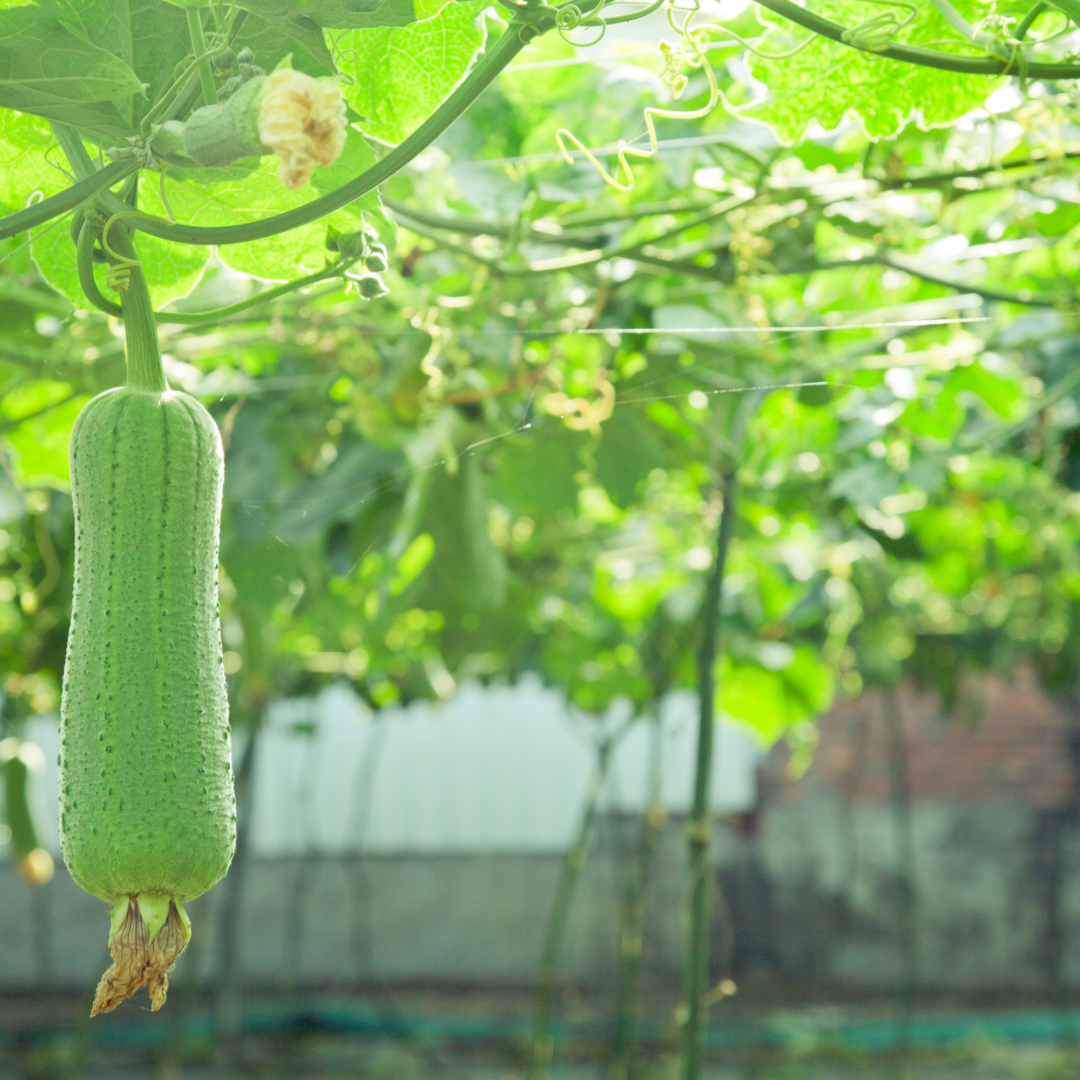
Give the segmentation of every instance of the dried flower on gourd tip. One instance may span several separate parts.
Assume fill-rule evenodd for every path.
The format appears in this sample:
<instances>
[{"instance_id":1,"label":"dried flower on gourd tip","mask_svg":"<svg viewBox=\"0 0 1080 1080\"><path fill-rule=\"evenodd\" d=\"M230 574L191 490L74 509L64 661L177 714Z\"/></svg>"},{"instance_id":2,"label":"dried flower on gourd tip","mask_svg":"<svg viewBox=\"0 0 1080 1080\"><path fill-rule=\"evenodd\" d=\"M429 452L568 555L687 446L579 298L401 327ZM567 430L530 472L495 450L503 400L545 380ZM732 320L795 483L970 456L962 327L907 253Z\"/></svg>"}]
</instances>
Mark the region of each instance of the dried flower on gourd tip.
<instances>
[{"instance_id":1,"label":"dried flower on gourd tip","mask_svg":"<svg viewBox=\"0 0 1080 1080\"><path fill-rule=\"evenodd\" d=\"M327 168L335 162L344 147L347 135L345 104L336 81L330 78L315 78L283 66L270 74L259 98L258 133L261 142L281 158L278 170L278 177L287 188L297 189L307 182L316 164Z\"/></svg>"}]
</instances>

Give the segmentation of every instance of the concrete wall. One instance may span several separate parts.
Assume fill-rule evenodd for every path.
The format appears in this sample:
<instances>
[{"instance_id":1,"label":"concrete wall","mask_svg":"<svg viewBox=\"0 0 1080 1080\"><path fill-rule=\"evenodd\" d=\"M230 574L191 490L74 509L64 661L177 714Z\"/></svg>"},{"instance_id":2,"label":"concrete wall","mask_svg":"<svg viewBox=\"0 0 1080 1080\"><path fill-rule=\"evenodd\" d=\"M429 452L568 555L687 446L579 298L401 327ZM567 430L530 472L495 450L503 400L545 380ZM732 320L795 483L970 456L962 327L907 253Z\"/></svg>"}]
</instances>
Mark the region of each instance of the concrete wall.
<instances>
[{"instance_id":1,"label":"concrete wall","mask_svg":"<svg viewBox=\"0 0 1080 1080\"><path fill-rule=\"evenodd\" d=\"M978 726L959 727L924 696L909 693L900 701L913 841L919 978L925 986L964 991L1046 990L1058 983L1080 985L1080 825L1070 762L1072 708L1013 688L996 688ZM880 700L869 698L840 707L822 724L822 741L810 772L792 779L782 747L771 756L760 779L761 802L756 812L716 824L712 853L723 896L713 924L714 975L730 972L740 982L759 977L825 988L886 989L900 980L898 855L903 804L893 797ZM255 857L243 877L239 961L245 981L276 985L397 981L448 984L525 984L534 971L561 858L555 853L310 853L305 856ZM107 923L105 906L78 891L60 866L55 882L35 893L0 863L0 989L51 981L86 984L102 971ZM618 947L618 904L629 867L637 818L612 814L604 818L582 878L563 955L566 976L599 985L613 979ZM649 888L645 970L654 984L678 985L685 923L685 833L675 816L665 828ZM216 911L233 875L221 887L190 906L196 941L181 963L207 981L217 973Z\"/></svg>"},{"instance_id":2,"label":"concrete wall","mask_svg":"<svg viewBox=\"0 0 1080 1080\"><path fill-rule=\"evenodd\" d=\"M487 855L259 858L245 869L238 958L245 980L262 984L381 982L526 983L536 967L547 909L559 869L555 855ZM832 986L887 988L900 978L892 823L887 806L861 807L848 819L839 800L825 793L767 811L754 838L727 826L719 828L713 854L731 923L721 907L713 922L714 972ZM932 987L975 990L1045 987L1048 979L1045 890L1028 855L1035 818L1028 808L1002 803L963 808L939 804L918 807L914 817L918 879L918 953L922 981ZM0 866L0 987L90 981L102 971L107 931L106 907L74 886L63 869L45 890L30 890L7 864ZM624 844L616 841L625 824L612 821L585 868L563 955L568 977L601 984L615 975L618 904L628 864ZM644 961L650 979L678 983L684 927L684 863L682 830L673 822L666 831L649 892L649 923ZM1070 842L1061 907L1067 936L1059 957L1065 981L1080 982L1080 842ZM182 963L209 981L217 974L216 922L224 886L190 905L196 940ZM853 867L845 843L850 828L858 837L858 859Z\"/></svg>"}]
</instances>

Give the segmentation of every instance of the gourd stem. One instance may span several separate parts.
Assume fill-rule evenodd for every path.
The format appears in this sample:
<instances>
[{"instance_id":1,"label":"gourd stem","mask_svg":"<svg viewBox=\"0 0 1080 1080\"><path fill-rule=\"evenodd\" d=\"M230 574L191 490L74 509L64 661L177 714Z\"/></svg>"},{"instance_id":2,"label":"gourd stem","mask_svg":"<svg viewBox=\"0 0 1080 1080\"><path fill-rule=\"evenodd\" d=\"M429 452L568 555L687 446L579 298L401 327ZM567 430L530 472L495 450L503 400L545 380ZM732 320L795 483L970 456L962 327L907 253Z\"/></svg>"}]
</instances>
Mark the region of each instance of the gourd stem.
<instances>
[{"instance_id":1,"label":"gourd stem","mask_svg":"<svg viewBox=\"0 0 1080 1080\"><path fill-rule=\"evenodd\" d=\"M197 68L203 96L206 105L214 105L218 103L217 91L207 52L207 48L201 20L201 10L189 6L186 11L189 33L194 54L197 59Z\"/></svg>"},{"instance_id":2,"label":"gourd stem","mask_svg":"<svg viewBox=\"0 0 1080 1080\"><path fill-rule=\"evenodd\" d=\"M116 223L109 231L109 245L123 260L131 260L126 291L122 292L121 303L125 332L127 360L127 386L159 393L169 389L162 365L156 321L149 289L130 236L124 227Z\"/></svg>"}]
</instances>

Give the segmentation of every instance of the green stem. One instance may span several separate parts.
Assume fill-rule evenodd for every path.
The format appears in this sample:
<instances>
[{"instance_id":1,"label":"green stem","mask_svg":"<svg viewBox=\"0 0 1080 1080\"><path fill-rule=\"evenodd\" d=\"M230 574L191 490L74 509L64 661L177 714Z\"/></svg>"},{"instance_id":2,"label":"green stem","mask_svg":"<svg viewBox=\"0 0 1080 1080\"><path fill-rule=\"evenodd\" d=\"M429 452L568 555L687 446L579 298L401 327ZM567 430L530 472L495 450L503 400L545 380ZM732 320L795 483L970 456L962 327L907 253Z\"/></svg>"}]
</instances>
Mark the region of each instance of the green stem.
<instances>
[{"instance_id":1,"label":"green stem","mask_svg":"<svg viewBox=\"0 0 1080 1080\"><path fill-rule=\"evenodd\" d=\"M935 188L950 184L961 178L978 178L996 173L1020 169L1034 168L1080 158L1080 149L1070 149L1052 157L1048 154L1034 154L1024 158L982 166L976 168L947 173L938 173L912 178L904 176L881 181L881 190L901 190ZM966 193L983 190L970 188L951 197L957 198Z\"/></svg>"},{"instance_id":2,"label":"green stem","mask_svg":"<svg viewBox=\"0 0 1080 1080\"><path fill-rule=\"evenodd\" d=\"M1019 294L981 286L950 278L926 268L920 261L895 252L884 250L869 261L901 270L930 283L941 285L958 291L975 293L985 299L1031 307L1055 307L1072 297L1029 296L1025 297ZM857 261L848 261L848 266L857 265Z\"/></svg>"},{"instance_id":3,"label":"green stem","mask_svg":"<svg viewBox=\"0 0 1080 1080\"><path fill-rule=\"evenodd\" d=\"M57 194L24 209L0 218L0 240L8 239L30 228L43 224L72 210L129 174L137 168L137 163L133 160L116 161L84 178Z\"/></svg>"},{"instance_id":4,"label":"green stem","mask_svg":"<svg viewBox=\"0 0 1080 1080\"><path fill-rule=\"evenodd\" d=\"M211 67L201 20L201 10L189 6L186 10L188 26L194 54L197 59L197 68L204 101L206 105L213 105L218 103L217 91Z\"/></svg>"},{"instance_id":5,"label":"green stem","mask_svg":"<svg viewBox=\"0 0 1080 1080\"><path fill-rule=\"evenodd\" d=\"M156 322L198 326L216 323L295 291L341 275L353 262L341 261L312 274L276 286L230 305L196 312L153 311ZM102 294L94 277L92 256L95 230L84 224L79 237L77 252L77 266L80 284L88 300L98 309L113 316L122 316L122 308Z\"/></svg>"},{"instance_id":6,"label":"green stem","mask_svg":"<svg viewBox=\"0 0 1080 1080\"><path fill-rule=\"evenodd\" d=\"M708 580L702 616L703 630L698 662L699 720L693 800L688 823L690 878L690 926L687 944L685 989L687 1014L683 1033L682 1080L699 1080L701 1067L703 1029L708 1018L705 1004L708 970L708 931L711 902L710 873L708 862L709 830L709 799L711 784L716 687L715 668L721 645L721 625L720 604L725 565L735 517L735 466L732 462L722 471L719 489L722 500L713 568Z\"/></svg>"},{"instance_id":7,"label":"green stem","mask_svg":"<svg viewBox=\"0 0 1080 1080\"><path fill-rule=\"evenodd\" d=\"M351 263L336 263L322 270L298 279L283 283L230 305L204 311L190 312L155 311L155 317L161 323L175 323L189 325L199 325L215 323L295 291L342 275Z\"/></svg>"},{"instance_id":8,"label":"green stem","mask_svg":"<svg viewBox=\"0 0 1080 1080\"><path fill-rule=\"evenodd\" d=\"M121 316L124 320L128 386L158 393L168 390L161 359L156 325L149 289L131 237L122 224L116 224L108 231L111 249L130 266L128 284L121 303ZM81 177L93 175L95 170L80 137L74 129L54 123L53 131L72 168ZM86 291L88 285L92 285L92 291L100 296L90 267L88 283L84 266L85 257L79 257L80 282ZM84 220L78 243L81 255L85 255L89 226ZM129 213L132 206L116 198L119 207Z\"/></svg>"},{"instance_id":9,"label":"green stem","mask_svg":"<svg viewBox=\"0 0 1080 1080\"><path fill-rule=\"evenodd\" d=\"M195 74L191 74L179 93L171 102L166 109L161 118L163 122L184 117L193 109L200 96L201 91L199 80ZM233 44L248 15L247 11L239 10L234 7L232 11L231 21L226 44Z\"/></svg>"},{"instance_id":10,"label":"green stem","mask_svg":"<svg viewBox=\"0 0 1080 1080\"><path fill-rule=\"evenodd\" d=\"M1020 74L1021 70L1016 60L985 57L971 57L903 44L894 44L874 55L909 63L959 73L993 75ZM842 38L848 28L802 7L790 0L756 0L759 4L801 26L838 43L848 45ZM1021 71L1026 77L1056 79L1080 79L1080 64L1027 61Z\"/></svg>"},{"instance_id":11,"label":"green stem","mask_svg":"<svg viewBox=\"0 0 1080 1080\"><path fill-rule=\"evenodd\" d=\"M57 141L76 175L82 180L98 175L94 164L86 150L81 138L74 129L56 122L50 122L50 126ZM131 205L117 198L120 209L124 211L131 211Z\"/></svg>"},{"instance_id":12,"label":"green stem","mask_svg":"<svg viewBox=\"0 0 1080 1080\"><path fill-rule=\"evenodd\" d=\"M883 708L890 782L890 795L896 846L897 886L897 935L901 962L902 978L899 996L900 1014L900 1034L898 1046L902 1071L910 1048L912 1011L919 981L914 839L912 817L911 790L907 746L903 728L898 691L894 686L886 692Z\"/></svg>"},{"instance_id":13,"label":"green stem","mask_svg":"<svg viewBox=\"0 0 1080 1080\"><path fill-rule=\"evenodd\" d=\"M124 324L127 359L127 386L157 393L169 390L164 373L159 346L157 328L149 290L141 265L131 265L126 291L122 295L121 307ZM137 261L137 254L129 233L119 223L109 229L109 242L114 251L125 260Z\"/></svg>"},{"instance_id":14,"label":"green stem","mask_svg":"<svg viewBox=\"0 0 1080 1080\"><path fill-rule=\"evenodd\" d=\"M1015 29L1014 36L1017 41L1022 41L1033 24L1036 20L1047 8L1047 4L1041 1L1033 5L1023 17Z\"/></svg>"},{"instance_id":15,"label":"green stem","mask_svg":"<svg viewBox=\"0 0 1080 1080\"><path fill-rule=\"evenodd\" d=\"M636 848L621 904L619 967L615 1028L607 1080L627 1080L631 1072L641 994L641 966L645 921L645 893L655 860L655 851L665 817L661 801L661 759L663 744L659 696L655 700L656 713L652 720L648 806L641 818Z\"/></svg>"},{"instance_id":16,"label":"green stem","mask_svg":"<svg viewBox=\"0 0 1080 1080\"><path fill-rule=\"evenodd\" d=\"M611 754L626 727L597 746L597 760L585 795L574 840L562 864L545 931L536 983L530 1076L531 1080L545 1080L549 1076L554 1046L550 1031L557 980L558 964L576 885L585 864L601 791L610 761Z\"/></svg>"},{"instance_id":17,"label":"green stem","mask_svg":"<svg viewBox=\"0 0 1080 1080\"><path fill-rule=\"evenodd\" d=\"M151 217L131 219L128 223L131 228L174 242L205 245L223 245L250 241L280 234L320 219L360 198L390 178L422 152L460 116L525 46L529 40L551 28L554 21L546 17L534 24L512 23L456 89L420 127L378 163L338 189L293 210L256 221L229 226L199 227L171 223ZM114 196L107 194L100 199L103 208L109 215L129 208Z\"/></svg>"},{"instance_id":18,"label":"green stem","mask_svg":"<svg viewBox=\"0 0 1080 1080\"><path fill-rule=\"evenodd\" d=\"M385 198L383 203L395 216L406 218L405 226L416 231L409 221L425 226L468 235L490 235L508 239L510 230L505 227L461 216L448 216L424 212ZM665 232L625 245L602 248L602 258L624 257L648 245L655 245L712 220L744 204L754 197L733 196L705 207L694 207L695 214ZM542 238L546 243L556 239L570 247L593 248L597 246L593 239L554 237L528 223L529 236ZM439 239L429 234L421 234L433 239ZM665 209L664 214L673 212Z\"/></svg>"}]
</instances>

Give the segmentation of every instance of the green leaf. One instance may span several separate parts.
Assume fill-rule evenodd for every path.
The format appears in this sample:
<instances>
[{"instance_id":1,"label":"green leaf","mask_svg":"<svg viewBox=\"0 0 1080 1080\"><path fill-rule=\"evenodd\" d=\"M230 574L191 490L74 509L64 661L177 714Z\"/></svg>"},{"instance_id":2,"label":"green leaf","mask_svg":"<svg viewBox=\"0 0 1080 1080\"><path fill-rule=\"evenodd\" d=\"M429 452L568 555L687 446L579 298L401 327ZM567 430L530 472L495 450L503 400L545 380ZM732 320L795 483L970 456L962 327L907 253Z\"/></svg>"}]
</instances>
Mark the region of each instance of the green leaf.
<instances>
[{"instance_id":1,"label":"green leaf","mask_svg":"<svg viewBox=\"0 0 1080 1080\"><path fill-rule=\"evenodd\" d=\"M272 70L282 59L291 54L293 68L314 76L334 75L336 69L321 28L309 19L287 17L274 19L252 15L245 21L239 41L255 52L257 62L266 70Z\"/></svg>"},{"instance_id":2,"label":"green leaf","mask_svg":"<svg viewBox=\"0 0 1080 1080\"><path fill-rule=\"evenodd\" d=\"M754 77L769 86L767 101L744 114L769 124L785 142L794 143L802 137L811 118L828 131L837 128L849 114L857 116L870 139L890 138L915 119L923 129L947 123L979 106L1004 80L983 76L949 73L889 59L811 34L810 44L792 56L772 61L753 55L749 62ZM900 36L906 43L917 44L956 37L929 3L923 3L917 20ZM836 0L814 6L814 10L848 27L856 27L868 17L866 5L855 0ZM777 49L784 38L790 44L805 38L808 32L798 28L790 38L791 24L779 19L780 34L769 34L764 49Z\"/></svg>"},{"instance_id":3,"label":"green leaf","mask_svg":"<svg viewBox=\"0 0 1080 1080\"><path fill-rule=\"evenodd\" d=\"M133 97L119 98L113 103L127 120L133 122L145 114L172 80L174 69L192 52L185 15L177 7L155 0L63 0L57 5L58 21L76 37L113 55L134 71L143 89L137 88Z\"/></svg>"},{"instance_id":4,"label":"green leaf","mask_svg":"<svg viewBox=\"0 0 1080 1080\"><path fill-rule=\"evenodd\" d=\"M367 442L350 445L324 474L307 476L300 480L283 500L274 533L288 543L307 543L322 535L334 522L352 519L365 494L374 490L400 466L400 456Z\"/></svg>"},{"instance_id":5,"label":"green leaf","mask_svg":"<svg viewBox=\"0 0 1080 1080\"><path fill-rule=\"evenodd\" d=\"M105 101L143 92L141 83L133 70L118 57L78 36L57 22L53 13L47 8L25 6L0 11L0 104L10 108L33 112L89 102Z\"/></svg>"},{"instance_id":6,"label":"green leaf","mask_svg":"<svg viewBox=\"0 0 1080 1080\"><path fill-rule=\"evenodd\" d=\"M139 78L148 87L145 98L134 98L137 117L141 119L171 82L174 70L192 50L185 17L179 9L161 5L153 0L127 0L126 4L108 3L110 9L120 11L126 6L130 28L131 52L130 63ZM99 37L97 44L106 45Z\"/></svg>"},{"instance_id":7,"label":"green leaf","mask_svg":"<svg viewBox=\"0 0 1080 1080\"><path fill-rule=\"evenodd\" d=\"M212 170L166 179L167 197L177 219L195 226L223 226L248 221L283 212L311 201L315 194L309 187L295 192L285 188L277 177L277 157L262 158L251 171L230 169L229 179L215 180ZM325 247L326 228L330 222L343 231L355 228L355 218L364 210L379 211L380 203L376 192L371 192L342 211L316 222L268 239L223 246L218 255L230 268L265 279L285 280L322 269L329 256ZM374 164L374 153L357 131L350 130L345 149L336 164L329 170L317 169L312 180L316 191L331 190ZM166 215L155 185L145 186L141 206L152 214Z\"/></svg>"},{"instance_id":8,"label":"green leaf","mask_svg":"<svg viewBox=\"0 0 1080 1080\"><path fill-rule=\"evenodd\" d=\"M68 449L71 429L80 410L90 398L84 396L73 399L42 415L19 425L5 435L5 442L11 451L16 477L22 486L31 487L44 485L64 489L69 486Z\"/></svg>"},{"instance_id":9,"label":"green leaf","mask_svg":"<svg viewBox=\"0 0 1080 1080\"><path fill-rule=\"evenodd\" d=\"M720 682L720 704L726 715L750 725L769 745L794 725L826 710L831 703L834 690L832 672L810 648L804 646L795 650L793 658L783 669L774 671L758 664L738 664L725 656Z\"/></svg>"},{"instance_id":10,"label":"green leaf","mask_svg":"<svg viewBox=\"0 0 1080 1080\"><path fill-rule=\"evenodd\" d=\"M844 498L853 503L877 506L881 499L896 492L901 478L883 462L874 460L860 462L836 476L829 485L828 492L832 497Z\"/></svg>"},{"instance_id":11,"label":"green leaf","mask_svg":"<svg viewBox=\"0 0 1080 1080\"><path fill-rule=\"evenodd\" d=\"M426 119L464 77L485 42L486 30L482 17L482 0L451 4L434 17L407 27L354 30L339 35L337 42L339 68L355 82L342 88L348 101L366 120L365 130L388 142L399 143Z\"/></svg>"},{"instance_id":12,"label":"green leaf","mask_svg":"<svg viewBox=\"0 0 1080 1080\"><path fill-rule=\"evenodd\" d=\"M352 0L241 0L240 7L259 15L274 23L282 23L288 20L304 20L320 27L336 29L364 29L380 27L398 27L435 16L445 5L447 0Z\"/></svg>"},{"instance_id":13,"label":"green leaf","mask_svg":"<svg viewBox=\"0 0 1080 1080\"><path fill-rule=\"evenodd\" d=\"M7 211L24 207L32 193L39 192L46 197L57 193L69 184L67 178L61 170L49 162L45 153L55 144L47 125L37 118L0 108L0 199Z\"/></svg>"}]
</instances>

